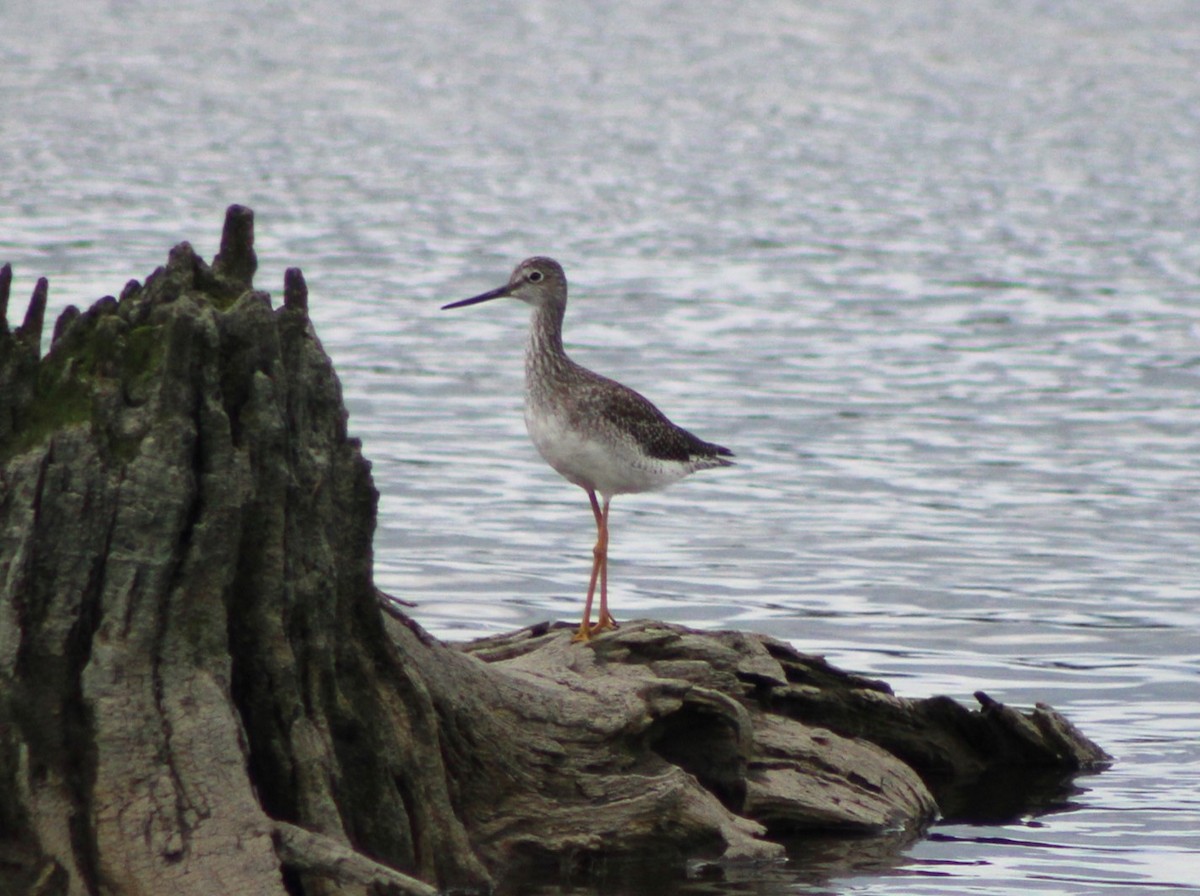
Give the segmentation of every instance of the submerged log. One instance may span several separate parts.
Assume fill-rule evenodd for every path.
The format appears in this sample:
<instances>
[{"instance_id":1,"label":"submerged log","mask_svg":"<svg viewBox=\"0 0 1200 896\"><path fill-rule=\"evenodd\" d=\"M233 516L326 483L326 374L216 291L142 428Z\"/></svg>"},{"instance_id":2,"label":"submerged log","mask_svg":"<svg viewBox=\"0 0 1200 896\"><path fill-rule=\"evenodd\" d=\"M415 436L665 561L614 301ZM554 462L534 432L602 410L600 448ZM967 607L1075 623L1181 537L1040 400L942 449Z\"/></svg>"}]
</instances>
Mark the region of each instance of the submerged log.
<instances>
[{"instance_id":1,"label":"submerged log","mask_svg":"<svg viewBox=\"0 0 1200 896\"><path fill-rule=\"evenodd\" d=\"M780 836L798 832L920 830L937 814L939 787L1004 769L1050 769L1065 775L1108 758L1048 707L1023 715L984 698L978 711L943 698L915 702L767 637L638 622L579 646L565 627L541 626L465 645L439 644L373 587L371 549L377 497L359 442L348 437L339 382L307 316L308 294L298 269L287 271L281 308L254 288L253 215L236 205L228 211L220 255L210 267L184 242L146 282L59 317L48 355L40 351L48 284L40 280L21 327L10 331L0 313L0 892L19 894L428 894L439 888L490 888L532 862L578 865L609 857L765 859L781 855ZM0 270L0 310L6 309L12 276Z\"/></svg>"}]
</instances>

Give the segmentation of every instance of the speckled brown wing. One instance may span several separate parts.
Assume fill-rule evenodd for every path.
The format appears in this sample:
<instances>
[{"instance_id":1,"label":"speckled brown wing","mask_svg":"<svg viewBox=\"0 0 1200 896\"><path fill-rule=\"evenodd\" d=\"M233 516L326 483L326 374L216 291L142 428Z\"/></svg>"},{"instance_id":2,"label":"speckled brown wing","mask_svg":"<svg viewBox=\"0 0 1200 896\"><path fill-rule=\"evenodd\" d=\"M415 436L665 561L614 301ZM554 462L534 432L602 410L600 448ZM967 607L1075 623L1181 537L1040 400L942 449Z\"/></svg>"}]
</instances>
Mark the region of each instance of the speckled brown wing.
<instances>
[{"instance_id":1,"label":"speckled brown wing","mask_svg":"<svg viewBox=\"0 0 1200 896\"><path fill-rule=\"evenodd\" d=\"M581 393L587 397L575 408L584 418L612 420L633 437L649 457L684 463L695 461L714 466L732 466L733 452L722 446L707 442L673 423L651 402L639 393L615 381L580 368L579 372L605 384L606 388L590 390Z\"/></svg>"}]
</instances>

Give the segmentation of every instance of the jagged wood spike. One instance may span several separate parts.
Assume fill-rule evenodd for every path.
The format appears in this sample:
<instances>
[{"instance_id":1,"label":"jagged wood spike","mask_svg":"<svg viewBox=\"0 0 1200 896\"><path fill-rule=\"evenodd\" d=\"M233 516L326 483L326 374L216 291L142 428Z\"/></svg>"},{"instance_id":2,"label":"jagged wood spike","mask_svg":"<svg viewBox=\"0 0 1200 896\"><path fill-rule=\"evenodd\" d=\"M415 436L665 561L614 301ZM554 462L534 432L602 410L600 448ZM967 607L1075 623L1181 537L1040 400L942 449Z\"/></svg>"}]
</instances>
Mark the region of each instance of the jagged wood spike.
<instances>
[{"instance_id":1,"label":"jagged wood spike","mask_svg":"<svg viewBox=\"0 0 1200 896\"><path fill-rule=\"evenodd\" d=\"M8 332L7 319L7 311L10 294L12 279L12 268L10 263L5 263L0 269L0 334Z\"/></svg>"},{"instance_id":2,"label":"jagged wood spike","mask_svg":"<svg viewBox=\"0 0 1200 896\"><path fill-rule=\"evenodd\" d=\"M306 282L300 268L292 267L285 270L284 283L284 303L286 308L293 308L307 313L308 307L308 292Z\"/></svg>"},{"instance_id":3,"label":"jagged wood spike","mask_svg":"<svg viewBox=\"0 0 1200 896\"><path fill-rule=\"evenodd\" d=\"M44 322L45 311L48 295L48 279L42 276L37 282L34 290L23 322L18 333L32 344L40 343Z\"/></svg>"},{"instance_id":4,"label":"jagged wood spike","mask_svg":"<svg viewBox=\"0 0 1200 896\"><path fill-rule=\"evenodd\" d=\"M219 277L237 282L248 289L252 287L253 277L257 268L257 259L254 250L254 214L252 209L235 204L227 208L219 253L213 261L213 271Z\"/></svg>"},{"instance_id":5,"label":"jagged wood spike","mask_svg":"<svg viewBox=\"0 0 1200 896\"><path fill-rule=\"evenodd\" d=\"M52 346L59 341L76 319L80 317L81 311L74 305L68 305L61 313L56 320L51 340Z\"/></svg>"}]
</instances>

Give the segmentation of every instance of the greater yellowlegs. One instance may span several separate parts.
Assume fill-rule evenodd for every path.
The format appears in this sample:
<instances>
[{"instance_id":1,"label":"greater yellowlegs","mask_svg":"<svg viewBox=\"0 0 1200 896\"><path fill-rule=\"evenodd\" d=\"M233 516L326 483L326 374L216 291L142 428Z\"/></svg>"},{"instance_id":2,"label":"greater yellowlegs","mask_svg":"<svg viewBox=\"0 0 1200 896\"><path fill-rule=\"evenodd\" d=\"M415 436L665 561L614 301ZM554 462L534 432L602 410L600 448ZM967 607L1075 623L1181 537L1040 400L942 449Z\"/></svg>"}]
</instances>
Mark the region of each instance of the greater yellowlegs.
<instances>
[{"instance_id":1,"label":"greater yellowlegs","mask_svg":"<svg viewBox=\"0 0 1200 896\"><path fill-rule=\"evenodd\" d=\"M567 281L562 267L550 257L532 257L518 264L506 285L474 297L442 306L446 310L510 296L531 305L532 313L525 362L525 419L527 431L540 454L560 475L587 491L598 533L583 618L574 640L587 641L592 633L617 627L607 605L608 510L613 495L658 490L700 469L732 465L730 449L704 441L673 423L641 394L572 362L563 349L562 328L567 299ZM600 604L597 624L591 626L591 611L597 580L600 586Z\"/></svg>"}]
</instances>

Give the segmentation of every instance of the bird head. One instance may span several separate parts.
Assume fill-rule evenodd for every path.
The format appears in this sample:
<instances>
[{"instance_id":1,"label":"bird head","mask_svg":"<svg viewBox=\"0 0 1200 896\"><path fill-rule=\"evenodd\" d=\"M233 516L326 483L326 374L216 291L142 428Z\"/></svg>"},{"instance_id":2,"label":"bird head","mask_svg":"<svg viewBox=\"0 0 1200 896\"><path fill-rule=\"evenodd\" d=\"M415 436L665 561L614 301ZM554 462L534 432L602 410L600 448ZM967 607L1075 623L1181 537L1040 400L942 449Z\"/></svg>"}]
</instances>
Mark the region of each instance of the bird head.
<instances>
[{"instance_id":1,"label":"bird head","mask_svg":"<svg viewBox=\"0 0 1200 896\"><path fill-rule=\"evenodd\" d=\"M539 307L556 304L565 304L567 289L565 274L560 264L549 257L537 256L522 261L513 271L507 283L503 286L476 296L444 305L443 310L467 306L505 297L516 298L532 306Z\"/></svg>"}]
</instances>

